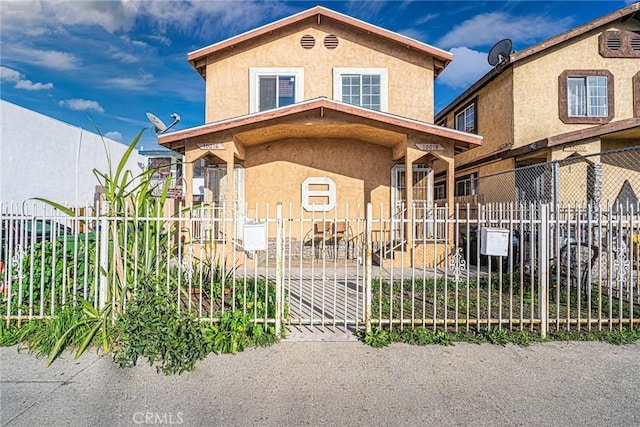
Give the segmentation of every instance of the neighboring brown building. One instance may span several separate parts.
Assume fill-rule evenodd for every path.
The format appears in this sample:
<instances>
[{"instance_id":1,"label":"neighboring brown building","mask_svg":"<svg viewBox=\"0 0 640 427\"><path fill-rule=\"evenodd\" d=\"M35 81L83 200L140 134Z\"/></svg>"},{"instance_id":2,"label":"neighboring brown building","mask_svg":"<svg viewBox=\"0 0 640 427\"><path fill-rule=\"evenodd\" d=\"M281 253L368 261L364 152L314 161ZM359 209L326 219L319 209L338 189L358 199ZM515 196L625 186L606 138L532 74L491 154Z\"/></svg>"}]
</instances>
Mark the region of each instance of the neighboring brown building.
<instances>
[{"instance_id":1,"label":"neighboring brown building","mask_svg":"<svg viewBox=\"0 0 640 427\"><path fill-rule=\"evenodd\" d=\"M476 195L483 202L522 201L538 201L580 203L587 201L614 201L621 193L640 195L640 149L616 156L599 156L600 153L640 144L640 3L636 3L518 52L508 54L503 61L436 115L435 122L440 125L481 135L484 139L483 146L455 154L456 196ZM442 194L448 183L436 172L436 191ZM555 169L544 163L556 161L560 165L567 164L572 167ZM501 171L515 171L501 176L492 175Z\"/></svg>"}]
</instances>

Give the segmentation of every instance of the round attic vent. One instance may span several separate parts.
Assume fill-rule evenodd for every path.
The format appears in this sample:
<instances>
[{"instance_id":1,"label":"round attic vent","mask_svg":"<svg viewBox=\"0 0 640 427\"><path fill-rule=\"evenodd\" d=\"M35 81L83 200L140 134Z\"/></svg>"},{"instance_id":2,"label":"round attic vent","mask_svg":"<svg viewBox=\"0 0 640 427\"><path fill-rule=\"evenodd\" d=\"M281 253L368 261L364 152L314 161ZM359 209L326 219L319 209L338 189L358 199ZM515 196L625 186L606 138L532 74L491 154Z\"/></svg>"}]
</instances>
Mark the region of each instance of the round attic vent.
<instances>
[{"instance_id":1,"label":"round attic vent","mask_svg":"<svg viewBox=\"0 0 640 427\"><path fill-rule=\"evenodd\" d=\"M619 34L609 34L606 40L607 48L611 50L615 50L616 51L620 49L621 45L621 39Z\"/></svg>"},{"instance_id":2,"label":"round attic vent","mask_svg":"<svg viewBox=\"0 0 640 427\"><path fill-rule=\"evenodd\" d=\"M305 49L310 49L314 47L315 45L315 39L312 35L308 35L308 34L301 37L300 42L301 46Z\"/></svg>"},{"instance_id":3,"label":"round attic vent","mask_svg":"<svg viewBox=\"0 0 640 427\"><path fill-rule=\"evenodd\" d=\"M339 42L339 41L336 35L330 34L331 35L327 35L324 39L324 46L328 49L334 49L338 46Z\"/></svg>"}]
</instances>

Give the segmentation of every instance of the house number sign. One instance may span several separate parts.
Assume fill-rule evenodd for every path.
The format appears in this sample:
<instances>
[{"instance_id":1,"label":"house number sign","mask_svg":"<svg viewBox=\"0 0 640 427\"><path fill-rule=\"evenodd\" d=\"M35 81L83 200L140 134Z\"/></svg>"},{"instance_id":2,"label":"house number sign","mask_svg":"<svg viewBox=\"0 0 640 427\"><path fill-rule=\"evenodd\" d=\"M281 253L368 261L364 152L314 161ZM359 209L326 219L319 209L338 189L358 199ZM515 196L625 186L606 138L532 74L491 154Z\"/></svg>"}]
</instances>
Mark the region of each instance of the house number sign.
<instances>
[{"instance_id":1,"label":"house number sign","mask_svg":"<svg viewBox=\"0 0 640 427\"><path fill-rule=\"evenodd\" d=\"M330 211L335 207L336 201L336 186L334 181L328 177L307 177L302 184L302 204L305 211L312 212L326 212Z\"/></svg>"},{"instance_id":2,"label":"house number sign","mask_svg":"<svg viewBox=\"0 0 640 427\"><path fill-rule=\"evenodd\" d=\"M444 151L444 147L440 144L416 144L416 146L419 150L424 151Z\"/></svg>"}]
</instances>

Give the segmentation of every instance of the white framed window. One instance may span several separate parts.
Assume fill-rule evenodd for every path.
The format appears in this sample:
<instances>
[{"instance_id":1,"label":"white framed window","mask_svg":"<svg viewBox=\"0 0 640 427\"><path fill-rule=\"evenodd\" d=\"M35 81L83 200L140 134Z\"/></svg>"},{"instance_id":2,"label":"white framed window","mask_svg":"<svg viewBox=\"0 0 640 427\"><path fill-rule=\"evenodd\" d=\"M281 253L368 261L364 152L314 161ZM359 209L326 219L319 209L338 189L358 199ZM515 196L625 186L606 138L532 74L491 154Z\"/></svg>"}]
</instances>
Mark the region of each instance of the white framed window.
<instances>
[{"instance_id":1,"label":"white framed window","mask_svg":"<svg viewBox=\"0 0 640 427\"><path fill-rule=\"evenodd\" d=\"M476 106L475 100L464 107L455 114L455 129L461 131L469 133L477 133Z\"/></svg>"},{"instance_id":2,"label":"white framed window","mask_svg":"<svg viewBox=\"0 0 640 427\"><path fill-rule=\"evenodd\" d=\"M614 75L607 69L591 69L589 70L565 70L559 75L558 88L558 107L559 119L565 124L602 124L610 122L614 117Z\"/></svg>"},{"instance_id":3,"label":"white framed window","mask_svg":"<svg viewBox=\"0 0 640 427\"><path fill-rule=\"evenodd\" d=\"M567 78L567 87L568 117L608 117L608 80L607 76L571 76Z\"/></svg>"},{"instance_id":4,"label":"white framed window","mask_svg":"<svg viewBox=\"0 0 640 427\"><path fill-rule=\"evenodd\" d=\"M300 102L304 99L304 70L300 67L292 68L250 68L249 78L250 90L250 113L258 112L285 106Z\"/></svg>"},{"instance_id":5,"label":"white framed window","mask_svg":"<svg viewBox=\"0 0 640 427\"><path fill-rule=\"evenodd\" d=\"M334 99L346 103L374 110L387 112L388 108L388 70L385 68L333 68L333 89Z\"/></svg>"}]
</instances>

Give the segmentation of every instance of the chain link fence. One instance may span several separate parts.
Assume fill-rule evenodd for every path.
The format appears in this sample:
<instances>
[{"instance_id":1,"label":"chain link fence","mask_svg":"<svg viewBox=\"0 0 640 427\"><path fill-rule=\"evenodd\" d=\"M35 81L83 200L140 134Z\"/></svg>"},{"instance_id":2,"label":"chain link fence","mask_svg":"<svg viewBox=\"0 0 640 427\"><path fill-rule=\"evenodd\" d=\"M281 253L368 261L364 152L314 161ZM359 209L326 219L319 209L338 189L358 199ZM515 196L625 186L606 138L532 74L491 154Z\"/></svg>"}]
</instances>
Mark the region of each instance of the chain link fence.
<instances>
[{"instance_id":1,"label":"chain link fence","mask_svg":"<svg viewBox=\"0 0 640 427\"><path fill-rule=\"evenodd\" d=\"M626 212L630 206L637 205L640 193L640 145L584 156L572 156L563 160L525 166L509 171L492 174L478 178L476 184L476 193L484 203L503 202L569 204L610 204Z\"/></svg>"}]
</instances>

